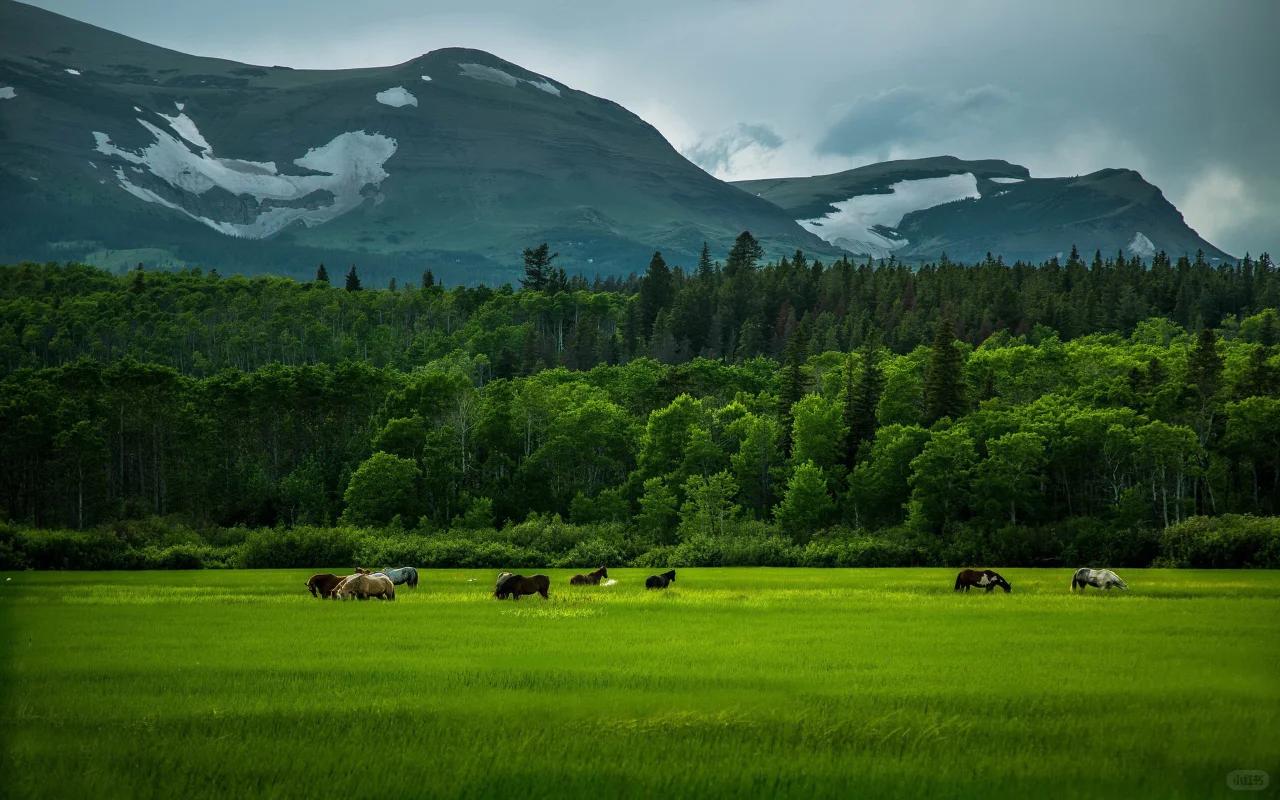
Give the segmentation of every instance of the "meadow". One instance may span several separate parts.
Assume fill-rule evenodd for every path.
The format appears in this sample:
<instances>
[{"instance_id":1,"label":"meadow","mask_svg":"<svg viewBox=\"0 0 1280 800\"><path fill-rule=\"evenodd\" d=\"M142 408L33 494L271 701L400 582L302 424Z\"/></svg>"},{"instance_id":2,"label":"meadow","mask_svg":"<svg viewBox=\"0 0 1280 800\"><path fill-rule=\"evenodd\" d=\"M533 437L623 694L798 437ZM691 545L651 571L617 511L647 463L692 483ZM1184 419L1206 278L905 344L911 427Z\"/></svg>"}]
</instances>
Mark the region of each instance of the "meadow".
<instances>
[{"instance_id":1,"label":"meadow","mask_svg":"<svg viewBox=\"0 0 1280 800\"><path fill-rule=\"evenodd\" d=\"M495 601L492 570L422 571L418 590L400 589L396 603L314 601L302 585L313 570L4 573L0 585L0 771L8 797L550 797L570 795L699 797L1226 797L1229 771L1260 768L1280 777L1280 571L1124 570L1132 592L1070 594L1070 570L1003 570L1014 592L953 594L954 569L684 569L668 592L645 592L645 570L611 569L614 587L568 587L566 570L552 570L552 600Z\"/></svg>"}]
</instances>

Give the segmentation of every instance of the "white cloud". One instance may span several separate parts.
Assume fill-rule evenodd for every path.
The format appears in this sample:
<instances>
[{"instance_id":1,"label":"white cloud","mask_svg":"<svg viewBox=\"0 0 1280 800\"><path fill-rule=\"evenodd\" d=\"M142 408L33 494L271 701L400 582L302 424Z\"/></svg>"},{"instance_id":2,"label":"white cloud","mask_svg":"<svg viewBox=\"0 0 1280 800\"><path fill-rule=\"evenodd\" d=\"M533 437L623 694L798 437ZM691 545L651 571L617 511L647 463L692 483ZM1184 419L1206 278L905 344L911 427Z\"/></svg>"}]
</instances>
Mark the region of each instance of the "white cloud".
<instances>
[{"instance_id":1,"label":"white cloud","mask_svg":"<svg viewBox=\"0 0 1280 800\"><path fill-rule=\"evenodd\" d=\"M1176 203L1182 211L1188 224L1204 238L1212 242L1225 239L1238 230L1246 227L1262 212L1246 181L1238 175L1221 166L1213 166L1192 180L1180 202Z\"/></svg>"}]
</instances>

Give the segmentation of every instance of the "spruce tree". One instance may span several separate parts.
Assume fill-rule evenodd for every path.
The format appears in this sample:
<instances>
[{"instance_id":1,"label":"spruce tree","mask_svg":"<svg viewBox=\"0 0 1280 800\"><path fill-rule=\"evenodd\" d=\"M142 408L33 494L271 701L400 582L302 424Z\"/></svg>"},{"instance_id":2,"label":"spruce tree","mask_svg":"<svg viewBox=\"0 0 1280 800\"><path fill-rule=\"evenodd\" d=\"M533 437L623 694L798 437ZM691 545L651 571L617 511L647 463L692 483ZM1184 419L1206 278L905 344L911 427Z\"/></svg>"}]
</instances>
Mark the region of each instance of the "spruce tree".
<instances>
[{"instance_id":1,"label":"spruce tree","mask_svg":"<svg viewBox=\"0 0 1280 800\"><path fill-rule=\"evenodd\" d=\"M1201 331L1196 344L1188 358L1188 377L1196 389L1203 403L1216 394L1223 369L1223 359L1216 353L1216 338L1212 329L1207 327Z\"/></svg>"},{"instance_id":2,"label":"spruce tree","mask_svg":"<svg viewBox=\"0 0 1280 800\"><path fill-rule=\"evenodd\" d=\"M651 337L655 321L659 313L670 304L672 291L672 274L660 252L655 252L651 260L640 289L641 302L643 314L643 330L646 338Z\"/></svg>"},{"instance_id":3,"label":"spruce tree","mask_svg":"<svg viewBox=\"0 0 1280 800\"><path fill-rule=\"evenodd\" d=\"M735 276L755 269L756 265L764 255L763 249L749 231L745 231L737 237L727 258L724 270L727 276Z\"/></svg>"},{"instance_id":4,"label":"spruce tree","mask_svg":"<svg viewBox=\"0 0 1280 800\"><path fill-rule=\"evenodd\" d=\"M806 380L803 369L806 361L808 340L811 324L810 318L807 314L787 343L783 367L780 371L781 386L779 392L778 409L777 413L783 452L790 457L792 446L793 406L804 396L806 388Z\"/></svg>"},{"instance_id":5,"label":"spruce tree","mask_svg":"<svg viewBox=\"0 0 1280 800\"><path fill-rule=\"evenodd\" d=\"M389 279L388 290L393 293L397 291L397 281L395 277Z\"/></svg>"},{"instance_id":6,"label":"spruce tree","mask_svg":"<svg viewBox=\"0 0 1280 800\"><path fill-rule=\"evenodd\" d=\"M321 263L317 270L315 280L318 283L322 283L329 284L329 275L323 263Z\"/></svg>"},{"instance_id":7,"label":"spruce tree","mask_svg":"<svg viewBox=\"0 0 1280 800\"><path fill-rule=\"evenodd\" d=\"M848 429L846 444L846 465L851 471L855 465L858 452L862 445L873 440L878 426L876 412L884 387L884 378L879 363L878 343L871 336L860 350L860 367L855 371L853 367L854 361L852 355L846 362L846 394L844 422Z\"/></svg>"},{"instance_id":8,"label":"spruce tree","mask_svg":"<svg viewBox=\"0 0 1280 800\"><path fill-rule=\"evenodd\" d=\"M708 244L704 241L703 247L699 258L698 271L698 278L705 282L710 282L714 274L714 270Z\"/></svg>"},{"instance_id":9,"label":"spruce tree","mask_svg":"<svg viewBox=\"0 0 1280 800\"><path fill-rule=\"evenodd\" d=\"M428 269L423 272L421 285L423 289L429 288L435 285L435 279L432 270Z\"/></svg>"},{"instance_id":10,"label":"spruce tree","mask_svg":"<svg viewBox=\"0 0 1280 800\"><path fill-rule=\"evenodd\" d=\"M954 326L950 319L943 318L939 322L932 349L929 372L925 385L925 423L928 427L946 416L957 421L967 409L962 356L955 345Z\"/></svg>"},{"instance_id":11,"label":"spruce tree","mask_svg":"<svg viewBox=\"0 0 1280 800\"><path fill-rule=\"evenodd\" d=\"M362 291L361 283L357 273L356 267L353 263L350 270L345 277L345 289L349 292Z\"/></svg>"},{"instance_id":12,"label":"spruce tree","mask_svg":"<svg viewBox=\"0 0 1280 800\"><path fill-rule=\"evenodd\" d=\"M544 242L535 248L526 248L523 253L525 276L520 282L523 288L539 291L546 290L555 276L552 263L559 253L551 253L548 244Z\"/></svg>"}]
</instances>

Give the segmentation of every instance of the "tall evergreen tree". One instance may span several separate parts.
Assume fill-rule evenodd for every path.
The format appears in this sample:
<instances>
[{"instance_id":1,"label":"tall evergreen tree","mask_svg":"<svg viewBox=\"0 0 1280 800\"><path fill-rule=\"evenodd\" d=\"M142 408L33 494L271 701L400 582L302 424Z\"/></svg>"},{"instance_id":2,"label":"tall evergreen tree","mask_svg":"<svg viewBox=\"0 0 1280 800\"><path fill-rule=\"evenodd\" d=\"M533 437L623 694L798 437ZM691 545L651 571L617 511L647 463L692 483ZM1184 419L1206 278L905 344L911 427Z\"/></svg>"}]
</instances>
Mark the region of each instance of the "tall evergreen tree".
<instances>
[{"instance_id":1,"label":"tall evergreen tree","mask_svg":"<svg viewBox=\"0 0 1280 800\"><path fill-rule=\"evenodd\" d=\"M357 273L356 267L353 263L350 270L345 277L345 290L349 292L362 291L361 283Z\"/></svg>"},{"instance_id":2,"label":"tall evergreen tree","mask_svg":"<svg viewBox=\"0 0 1280 800\"><path fill-rule=\"evenodd\" d=\"M872 337L864 343L860 351L860 365L855 371L852 356L846 361L846 394L844 414L844 422L848 429L845 451L845 462L848 469L854 469L859 449L862 445L873 440L878 426L876 412L884 387L884 378L879 363L878 343Z\"/></svg>"},{"instance_id":3,"label":"tall evergreen tree","mask_svg":"<svg viewBox=\"0 0 1280 800\"><path fill-rule=\"evenodd\" d=\"M423 273L421 287L424 288L429 288L435 285L435 279L431 269L426 269Z\"/></svg>"},{"instance_id":4,"label":"tall evergreen tree","mask_svg":"<svg viewBox=\"0 0 1280 800\"><path fill-rule=\"evenodd\" d=\"M698 278L704 282L709 282L713 277L714 269L708 244L704 241L703 247L699 257L698 271L697 272Z\"/></svg>"},{"instance_id":5,"label":"tall evergreen tree","mask_svg":"<svg viewBox=\"0 0 1280 800\"><path fill-rule=\"evenodd\" d=\"M317 269L315 280L318 283L323 283L328 284L330 279L325 265L322 262Z\"/></svg>"},{"instance_id":6,"label":"tall evergreen tree","mask_svg":"<svg viewBox=\"0 0 1280 800\"><path fill-rule=\"evenodd\" d=\"M559 253L551 253L548 244L544 242L535 248L526 248L523 253L525 276L521 281L522 288L538 291L545 290L554 277L553 262Z\"/></svg>"},{"instance_id":7,"label":"tall evergreen tree","mask_svg":"<svg viewBox=\"0 0 1280 800\"><path fill-rule=\"evenodd\" d=\"M764 250L749 231L745 231L736 238L736 240L727 258L724 269L726 276L735 276L754 270L758 262L764 255Z\"/></svg>"},{"instance_id":8,"label":"tall evergreen tree","mask_svg":"<svg viewBox=\"0 0 1280 800\"><path fill-rule=\"evenodd\" d=\"M672 292L672 274L660 252L655 252L651 260L640 290L644 336L651 337L654 323L659 313L670 304Z\"/></svg>"},{"instance_id":9,"label":"tall evergreen tree","mask_svg":"<svg viewBox=\"0 0 1280 800\"><path fill-rule=\"evenodd\" d=\"M807 347L811 324L810 317L806 315L787 344L783 366L780 371L780 386L777 413L783 452L790 458L792 448L793 406L804 396L806 389L806 380L803 369L807 359Z\"/></svg>"},{"instance_id":10,"label":"tall evergreen tree","mask_svg":"<svg viewBox=\"0 0 1280 800\"><path fill-rule=\"evenodd\" d=\"M925 385L925 424L929 426L946 416L956 421L965 413L967 407L962 355L956 347L954 325L950 319L943 318L939 321L932 348L929 373Z\"/></svg>"}]
</instances>

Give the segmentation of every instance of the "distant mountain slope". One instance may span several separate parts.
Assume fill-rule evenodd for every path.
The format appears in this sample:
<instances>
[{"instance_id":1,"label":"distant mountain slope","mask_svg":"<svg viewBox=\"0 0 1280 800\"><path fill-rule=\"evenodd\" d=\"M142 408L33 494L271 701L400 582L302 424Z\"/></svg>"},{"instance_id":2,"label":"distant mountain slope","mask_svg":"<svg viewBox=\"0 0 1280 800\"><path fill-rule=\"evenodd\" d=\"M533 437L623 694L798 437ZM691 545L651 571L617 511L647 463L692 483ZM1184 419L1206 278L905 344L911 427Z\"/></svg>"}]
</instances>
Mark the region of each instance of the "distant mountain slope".
<instances>
[{"instance_id":1,"label":"distant mountain slope","mask_svg":"<svg viewBox=\"0 0 1280 800\"><path fill-rule=\"evenodd\" d=\"M323 259L341 267L353 261L377 273L417 277L427 265L456 279L510 279L522 248L545 240L562 253L561 266L590 273L641 269L654 249L662 249L670 260L692 262L705 239L721 252L746 228L774 252L795 249L836 252L774 205L718 181L680 156L653 127L617 104L570 88L480 51L441 49L398 66L340 71L303 71L182 55L10 0L0 0L0 261L24 258L83 258L113 267L134 261L305 274Z\"/></svg>"},{"instance_id":2,"label":"distant mountain slope","mask_svg":"<svg viewBox=\"0 0 1280 800\"><path fill-rule=\"evenodd\" d=\"M1187 226L1180 212L1153 186L1132 170L1111 169L1073 178L1031 178L1027 168L1001 161L966 161L949 157L885 162L830 175L735 182L741 189L777 204L809 230L852 254L885 257L892 254L903 260L934 259L944 252L953 260L974 261L993 253L1012 259L1043 260L1076 245L1084 252L1125 250L1128 254L1148 257L1162 250L1174 257L1203 250L1210 259L1231 259Z\"/></svg>"}]
</instances>

